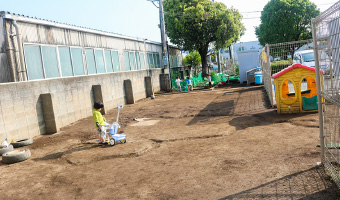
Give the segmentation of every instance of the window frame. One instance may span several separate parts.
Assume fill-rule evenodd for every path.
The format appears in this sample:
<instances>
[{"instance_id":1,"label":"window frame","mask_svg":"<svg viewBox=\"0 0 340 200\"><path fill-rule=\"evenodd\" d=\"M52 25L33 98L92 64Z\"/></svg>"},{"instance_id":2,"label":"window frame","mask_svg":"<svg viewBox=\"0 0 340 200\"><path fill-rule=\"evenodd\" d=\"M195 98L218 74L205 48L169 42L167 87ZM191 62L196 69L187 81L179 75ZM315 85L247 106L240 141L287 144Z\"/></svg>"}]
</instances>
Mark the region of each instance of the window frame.
<instances>
[{"instance_id":1,"label":"window frame","mask_svg":"<svg viewBox=\"0 0 340 200\"><path fill-rule=\"evenodd\" d=\"M50 79L57 78L61 78L62 76L60 61L59 56L58 46L56 45L51 45L41 44L39 45L40 47L41 56L43 71L44 75L44 79ZM47 47L55 47L56 54L57 64L59 76L58 77L54 77L48 78L46 76L46 72L44 63L43 50L42 50L44 46Z\"/></svg>"},{"instance_id":2,"label":"window frame","mask_svg":"<svg viewBox=\"0 0 340 200\"><path fill-rule=\"evenodd\" d=\"M23 50L25 62L26 74L28 81L41 80L42 80L46 79L44 66L43 63L43 59L42 55L41 46L40 44L28 43L23 43ZM43 74L43 78L41 79L34 79L30 80L30 79L27 66L26 55L27 54L25 49L25 45L38 46L39 48L40 58L42 65L41 64Z\"/></svg>"},{"instance_id":3,"label":"window frame","mask_svg":"<svg viewBox=\"0 0 340 200\"><path fill-rule=\"evenodd\" d=\"M76 46L69 46L70 50L71 58L71 62L73 70L73 73L74 71L74 64L73 59L72 48L75 49L80 49L81 51L83 65L84 75L75 75L75 72L74 75L75 76L84 76L88 75L87 72L86 57L85 59L86 55L84 57L84 49L82 47ZM59 63L59 60L58 61Z\"/></svg>"},{"instance_id":4,"label":"window frame","mask_svg":"<svg viewBox=\"0 0 340 200\"><path fill-rule=\"evenodd\" d=\"M137 68L136 64L136 60L135 51L129 51L129 55L130 67L130 71L136 71L137 69L135 68ZM132 52L134 58L133 60L134 62L134 66L132 70L130 55Z\"/></svg>"},{"instance_id":5,"label":"window frame","mask_svg":"<svg viewBox=\"0 0 340 200\"><path fill-rule=\"evenodd\" d=\"M123 54L124 57L125 71L131 71L130 60L130 55L129 51L124 51ZM127 53L127 57L128 56L126 61L125 53ZM128 61L128 63L127 63L126 64L127 59ZM128 64L128 65L128 69L127 66L127 65Z\"/></svg>"},{"instance_id":6,"label":"window frame","mask_svg":"<svg viewBox=\"0 0 340 200\"><path fill-rule=\"evenodd\" d=\"M119 51L114 49L110 49L111 55L113 66L113 72L121 72L120 61L119 55ZM118 71L115 71L115 64L113 54L113 52L117 52L118 66Z\"/></svg>"},{"instance_id":7,"label":"window frame","mask_svg":"<svg viewBox=\"0 0 340 200\"><path fill-rule=\"evenodd\" d=\"M86 70L87 75L91 75L98 74L97 71L96 60L95 59L95 55L94 48L88 47L84 47L85 55L86 62L86 66L87 72ZM96 72L93 74L89 74L88 68L89 70L88 65L88 60L86 54L86 50L88 49L92 50L93 55L94 59L95 70Z\"/></svg>"},{"instance_id":8,"label":"window frame","mask_svg":"<svg viewBox=\"0 0 340 200\"><path fill-rule=\"evenodd\" d=\"M106 65L105 60L104 49L102 48L93 48L94 50L94 54L96 69L97 73L95 74L103 74L107 73ZM96 54L96 50L100 50L102 52L104 67L104 71L106 71L102 73L98 73L97 58Z\"/></svg>"},{"instance_id":9,"label":"window frame","mask_svg":"<svg viewBox=\"0 0 340 200\"><path fill-rule=\"evenodd\" d=\"M104 48L103 51L104 58L104 62L106 67L105 67L106 69L106 73L113 73L114 71L114 65L112 56L112 52L111 49ZM105 56L106 51L108 51L110 55L111 64L112 66L111 65L112 72L109 72L107 69L108 65L107 67L106 58L106 54Z\"/></svg>"},{"instance_id":10,"label":"window frame","mask_svg":"<svg viewBox=\"0 0 340 200\"><path fill-rule=\"evenodd\" d=\"M60 77L66 78L67 77L72 77L76 76L74 74L74 70L73 63L71 55L72 54L69 46L61 45L57 45L57 51L58 55L57 53L59 63L60 71ZM60 47L67 47L69 51L70 58L72 71L72 76L63 76L61 65L60 59L59 48Z\"/></svg>"}]
</instances>

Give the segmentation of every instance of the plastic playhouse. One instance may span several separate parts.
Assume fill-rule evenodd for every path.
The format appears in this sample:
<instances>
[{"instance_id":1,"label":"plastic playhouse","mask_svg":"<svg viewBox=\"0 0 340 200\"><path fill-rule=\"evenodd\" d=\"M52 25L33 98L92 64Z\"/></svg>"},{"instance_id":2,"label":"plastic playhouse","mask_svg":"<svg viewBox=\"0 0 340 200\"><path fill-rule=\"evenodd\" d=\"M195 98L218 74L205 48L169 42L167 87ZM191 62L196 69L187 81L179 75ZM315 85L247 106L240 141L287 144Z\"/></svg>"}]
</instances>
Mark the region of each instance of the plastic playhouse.
<instances>
[{"instance_id":1,"label":"plastic playhouse","mask_svg":"<svg viewBox=\"0 0 340 200\"><path fill-rule=\"evenodd\" d=\"M317 90L316 81L315 68L299 64L295 64L284 69L277 73L273 74L273 76L275 87L275 91L277 106L277 113L290 113L313 112L318 109L317 100ZM323 84L323 74L320 70L321 82Z\"/></svg>"}]
</instances>

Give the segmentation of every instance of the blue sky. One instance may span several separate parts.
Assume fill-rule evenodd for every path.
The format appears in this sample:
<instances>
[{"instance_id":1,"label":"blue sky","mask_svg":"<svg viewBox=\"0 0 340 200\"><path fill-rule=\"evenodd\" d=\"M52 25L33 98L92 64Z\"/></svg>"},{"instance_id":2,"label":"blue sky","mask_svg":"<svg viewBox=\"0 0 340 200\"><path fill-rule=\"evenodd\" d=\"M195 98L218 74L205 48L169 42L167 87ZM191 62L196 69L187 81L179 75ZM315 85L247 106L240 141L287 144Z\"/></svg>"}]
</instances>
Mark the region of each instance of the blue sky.
<instances>
[{"instance_id":1,"label":"blue sky","mask_svg":"<svg viewBox=\"0 0 340 200\"><path fill-rule=\"evenodd\" d=\"M45 0L0 0L0 10L7 11L14 13L65 23L106 31L134 37L145 38L149 40L160 42L160 31L158 27L159 21L159 13L157 8L150 2L146 0L59 0L55 1ZM260 12L252 12L262 10L268 0L216 0L216 1L225 3L228 7L232 6L240 11L244 18L243 22L247 29L246 33L241 39L242 42L252 41L257 40L254 31L254 26L260 25ZM337 0L311 0L323 11L332 5Z\"/></svg>"}]
</instances>

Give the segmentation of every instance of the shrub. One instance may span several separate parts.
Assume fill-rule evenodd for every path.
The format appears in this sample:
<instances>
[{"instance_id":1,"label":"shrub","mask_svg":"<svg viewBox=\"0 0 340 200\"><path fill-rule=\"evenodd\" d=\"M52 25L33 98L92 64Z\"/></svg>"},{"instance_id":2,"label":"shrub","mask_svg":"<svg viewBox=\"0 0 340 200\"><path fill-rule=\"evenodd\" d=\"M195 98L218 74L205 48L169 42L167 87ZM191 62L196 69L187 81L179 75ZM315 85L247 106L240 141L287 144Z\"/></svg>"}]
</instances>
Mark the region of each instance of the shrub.
<instances>
[{"instance_id":1,"label":"shrub","mask_svg":"<svg viewBox=\"0 0 340 200\"><path fill-rule=\"evenodd\" d=\"M276 73L285 68L291 65L292 65L293 61L292 63L292 60L279 60L281 61L277 61L271 62L271 70L272 74Z\"/></svg>"}]
</instances>

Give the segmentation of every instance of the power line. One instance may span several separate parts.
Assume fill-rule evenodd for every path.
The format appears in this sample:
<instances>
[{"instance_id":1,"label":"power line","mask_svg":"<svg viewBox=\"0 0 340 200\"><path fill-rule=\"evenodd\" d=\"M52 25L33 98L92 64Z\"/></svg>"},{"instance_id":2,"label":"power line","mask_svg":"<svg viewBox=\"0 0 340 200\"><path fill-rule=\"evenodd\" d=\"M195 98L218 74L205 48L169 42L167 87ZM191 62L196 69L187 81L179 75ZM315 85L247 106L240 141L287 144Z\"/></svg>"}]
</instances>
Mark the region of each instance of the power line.
<instances>
[{"instance_id":1,"label":"power line","mask_svg":"<svg viewBox=\"0 0 340 200\"><path fill-rule=\"evenodd\" d=\"M328 5L338 3L336 2L330 2L330 3L316 4L315 5L319 6L324 5ZM247 11L243 12L238 12L241 13L254 13L263 12L261 11Z\"/></svg>"},{"instance_id":2,"label":"power line","mask_svg":"<svg viewBox=\"0 0 340 200\"><path fill-rule=\"evenodd\" d=\"M176 13L164 12L165 15L175 17L185 17L193 19L207 19L211 18L210 13L203 13L205 14L201 17L199 17L195 14L183 13ZM244 12L239 12L240 14L243 13L258 13L263 11L246 11ZM259 16L257 17L249 17L241 18L246 20L249 19L255 19L262 18ZM332 3L315 4L318 5L327 5L337 3L335 2L330 2Z\"/></svg>"}]
</instances>

